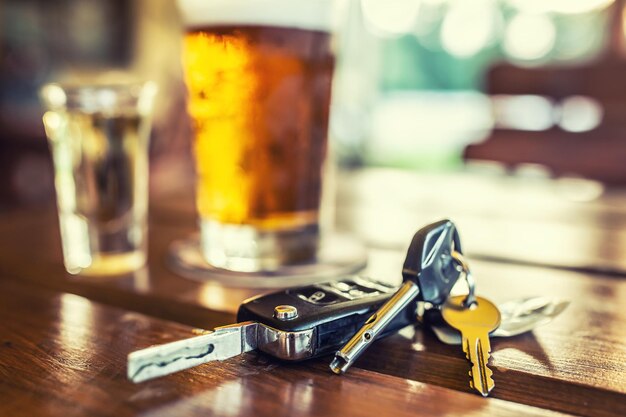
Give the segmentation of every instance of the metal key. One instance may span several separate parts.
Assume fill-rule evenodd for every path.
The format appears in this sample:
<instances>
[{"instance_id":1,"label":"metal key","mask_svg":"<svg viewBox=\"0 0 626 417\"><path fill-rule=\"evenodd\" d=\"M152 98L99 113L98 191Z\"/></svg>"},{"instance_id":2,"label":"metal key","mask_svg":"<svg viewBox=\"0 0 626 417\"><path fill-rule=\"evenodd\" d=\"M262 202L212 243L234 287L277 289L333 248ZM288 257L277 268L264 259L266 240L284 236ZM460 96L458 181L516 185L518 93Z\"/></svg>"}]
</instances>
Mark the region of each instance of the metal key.
<instances>
[{"instance_id":1,"label":"metal key","mask_svg":"<svg viewBox=\"0 0 626 417\"><path fill-rule=\"evenodd\" d=\"M244 301L240 307L237 316L239 323L217 328L213 331L205 331L198 336L144 349L128 355L128 378L136 383L196 366L207 362L223 360L256 349L283 360L297 361L333 352L348 341L355 329L363 325L367 318L392 296L396 287L366 277L350 276L340 280L286 290L257 297ZM415 302L395 319L388 329L389 334L416 321L416 307Z\"/></svg>"},{"instance_id":2,"label":"metal key","mask_svg":"<svg viewBox=\"0 0 626 417\"><path fill-rule=\"evenodd\" d=\"M457 260L460 256L461 250L459 235L454 224L448 220L442 220L422 228L414 235L405 260L402 272L403 276L403 283L394 296L372 315L346 345L336 353L330 365L331 370L337 374L345 373L354 362L380 334L386 331L387 327L395 318L405 310L406 306L420 298L435 305L443 304L462 272Z\"/></svg>"},{"instance_id":3,"label":"metal key","mask_svg":"<svg viewBox=\"0 0 626 417\"><path fill-rule=\"evenodd\" d=\"M217 328L212 331L207 331L198 336L148 348L133 352L128 355L127 373L128 379L136 383L177 372L186 369L197 366L210 361L217 361L229 358L257 349L257 331L258 323L252 322L245 322Z\"/></svg>"},{"instance_id":4,"label":"metal key","mask_svg":"<svg viewBox=\"0 0 626 417\"><path fill-rule=\"evenodd\" d=\"M476 390L486 397L495 385L488 363L491 348L488 334L498 328L501 318L498 308L491 302L481 297L476 297L476 302L469 306L465 303L467 296L456 296L449 298L442 308L442 316L447 323L461 332L462 336L462 346L467 358L472 364L470 375L470 387Z\"/></svg>"}]
</instances>

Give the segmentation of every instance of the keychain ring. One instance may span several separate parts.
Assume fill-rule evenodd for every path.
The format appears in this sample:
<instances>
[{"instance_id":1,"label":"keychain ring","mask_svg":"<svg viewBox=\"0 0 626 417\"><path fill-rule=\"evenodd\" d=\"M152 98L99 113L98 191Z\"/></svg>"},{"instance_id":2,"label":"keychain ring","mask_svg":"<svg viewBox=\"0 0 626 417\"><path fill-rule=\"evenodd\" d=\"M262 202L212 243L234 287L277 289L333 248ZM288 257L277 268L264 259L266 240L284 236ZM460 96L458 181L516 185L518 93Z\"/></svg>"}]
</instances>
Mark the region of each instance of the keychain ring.
<instances>
[{"instance_id":1,"label":"keychain ring","mask_svg":"<svg viewBox=\"0 0 626 417\"><path fill-rule=\"evenodd\" d=\"M469 307L476 303L475 288L475 282L470 270L469 266L462 254L460 252L453 250L451 253L452 258L457 262L460 267L468 286L468 294L463 303L465 307Z\"/></svg>"}]
</instances>

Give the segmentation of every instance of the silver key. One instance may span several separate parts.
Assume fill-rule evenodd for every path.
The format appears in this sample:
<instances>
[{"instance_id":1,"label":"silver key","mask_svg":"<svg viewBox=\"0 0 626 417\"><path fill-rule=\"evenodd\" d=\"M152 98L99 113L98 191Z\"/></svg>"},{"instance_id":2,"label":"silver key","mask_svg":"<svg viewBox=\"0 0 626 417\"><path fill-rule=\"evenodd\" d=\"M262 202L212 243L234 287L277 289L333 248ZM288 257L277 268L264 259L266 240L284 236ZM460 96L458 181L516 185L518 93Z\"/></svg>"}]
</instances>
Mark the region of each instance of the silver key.
<instances>
[{"instance_id":1,"label":"silver key","mask_svg":"<svg viewBox=\"0 0 626 417\"><path fill-rule=\"evenodd\" d=\"M498 328L501 318L498 308L491 302L481 297L476 297L476 303L469 307L465 305L466 296L457 296L449 298L442 308L442 316L447 323L461 332L462 336L462 346L467 358L472 364L470 375L470 387L476 390L486 397L495 385L492 376L492 372L488 366L490 347L489 333Z\"/></svg>"},{"instance_id":2,"label":"silver key","mask_svg":"<svg viewBox=\"0 0 626 417\"><path fill-rule=\"evenodd\" d=\"M257 328L259 324L255 322L244 322L217 328L212 331L207 331L198 336L148 348L128 354L127 373L128 379L136 383L173 373L212 361L223 360L257 349Z\"/></svg>"},{"instance_id":3,"label":"silver key","mask_svg":"<svg viewBox=\"0 0 626 417\"><path fill-rule=\"evenodd\" d=\"M335 355L329 366L334 373L339 375L346 372L352 364L375 339L380 334L384 331L391 321L411 303L420 293L418 285L411 281L406 281L399 289L390 300L387 301L375 314L370 317L362 327Z\"/></svg>"},{"instance_id":4,"label":"silver key","mask_svg":"<svg viewBox=\"0 0 626 417\"><path fill-rule=\"evenodd\" d=\"M441 305L447 298L452 288L460 276L462 271L460 263L464 263L460 250L460 241L456 227L450 220L443 220L423 227L415 234L409 247L402 271L404 282L395 294L372 315L349 341L338 351L330 364L330 369L337 374L343 374L351 367L354 362L379 336L383 335L390 323L400 315L408 313L407 309L413 310L409 314L414 317L415 310L412 306L419 296L424 300L436 305Z\"/></svg>"}]
</instances>

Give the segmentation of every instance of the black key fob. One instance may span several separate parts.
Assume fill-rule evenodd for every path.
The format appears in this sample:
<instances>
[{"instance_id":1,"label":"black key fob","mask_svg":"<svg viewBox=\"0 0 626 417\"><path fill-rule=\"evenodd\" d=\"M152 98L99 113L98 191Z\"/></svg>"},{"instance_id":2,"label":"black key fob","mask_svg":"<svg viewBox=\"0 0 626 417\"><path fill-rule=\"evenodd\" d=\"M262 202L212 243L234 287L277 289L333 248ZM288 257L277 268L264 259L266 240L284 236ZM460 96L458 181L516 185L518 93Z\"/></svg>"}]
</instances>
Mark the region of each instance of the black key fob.
<instances>
[{"instance_id":1,"label":"black key fob","mask_svg":"<svg viewBox=\"0 0 626 417\"><path fill-rule=\"evenodd\" d=\"M246 300L240 307L237 316L237 322L250 321L258 322L261 326L259 332L268 334L257 338L257 349L285 360L301 360L334 352L349 340L371 315L395 293L396 287L366 277L350 276L338 281L327 282L265 295ZM413 302L390 323L382 337L392 333L410 324L415 323L416 317L416 302Z\"/></svg>"}]
</instances>

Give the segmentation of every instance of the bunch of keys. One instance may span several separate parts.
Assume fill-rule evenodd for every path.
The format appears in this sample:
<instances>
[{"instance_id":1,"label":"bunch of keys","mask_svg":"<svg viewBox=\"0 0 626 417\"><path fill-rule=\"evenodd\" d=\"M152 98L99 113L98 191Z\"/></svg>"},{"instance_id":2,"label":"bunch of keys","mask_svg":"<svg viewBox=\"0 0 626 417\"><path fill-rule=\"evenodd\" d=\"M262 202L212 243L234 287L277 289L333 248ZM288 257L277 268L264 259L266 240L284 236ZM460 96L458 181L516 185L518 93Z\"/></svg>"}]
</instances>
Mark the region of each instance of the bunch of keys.
<instances>
[{"instance_id":1,"label":"bunch of keys","mask_svg":"<svg viewBox=\"0 0 626 417\"><path fill-rule=\"evenodd\" d=\"M373 314L347 344L338 351L330 365L331 370L338 374L345 373L352 364L378 336L386 331L388 323L392 322L397 314L420 296L423 300L429 302L436 308L440 308L443 319L451 326L461 332L463 350L472 365L470 372L471 379L470 386L486 397L494 387L492 372L488 366L491 348L489 338L489 334L500 326L501 317L498 308L492 303L484 298L475 296L475 285L468 266L462 256L457 232L450 221L442 221L426 227L416 234L409 250L415 252L406 259L403 270L404 283L395 295ZM436 272L431 276L434 271L440 271L446 268L453 268L464 275L468 284L469 292L467 296L449 296L449 291L436 294L431 292L438 287L432 284L438 276ZM455 230L453 234L440 233L438 238L445 241L432 242L432 231L442 227ZM455 274L450 272L442 275L449 277ZM415 264L416 259L422 263Z\"/></svg>"},{"instance_id":2,"label":"bunch of keys","mask_svg":"<svg viewBox=\"0 0 626 417\"><path fill-rule=\"evenodd\" d=\"M129 380L140 382L213 361L226 359L253 350L258 350L283 360L297 361L332 353L349 341L358 329L371 321L371 314L390 305L394 307L376 323L374 330L367 335L372 339L383 337L417 321L417 299L437 305L444 303L461 274L458 263L452 255L461 251L458 233L452 221L444 220L427 226L416 233L409 248L403 270L405 282L400 289L365 277L350 277L342 280L293 289L249 299L239 307L236 324L217 328L194 337L144 349L129 354L127 372Z\"/></svg>"},{"instance_id":3,"label":"bunch of keys","mask_svg":"<svg viewBox=\"0 0 626 417\"><path fill-rule=\"evenodd\" d=\"M344 373L354 361L381 332L386 332L385 323L392 322L396 313L402 310L403 303L411 302L417 292L412 284L418 284L422 290L422 300L431 301L432 307L426 311L423 320L433 331L440 341L447 344L461 344L467 359L471 362L470 377L470 387L478 391L482 396L487 396L494 387L493 374L488 365L491 349L490 336L511 337L530 331L539 325L547 323L560 314L570 304L566 300L541 297L526 298L505 303L500 308L487 299L475 295L475 284L468 265L462 256L457 242L453 245L450 254L467 282L468 292L467 296L451 296L441 293L447 299L441 304L441 299L428 292L430 282L424 274L429 270L428 263L432 263L436 252L435 248L429 244L427 238L432 230L443 225L445 222L428 226L416 234L409 253L413 250L422 251L407 257L403 271L405 281L400 290L375 313L367 321L364 325L343 348L338 351L330 365L331 370L338 374ZM425 264L415 266L410 262L420 258ZM447 257L446 251L441 251L438 256Z\"/></svg>"},{"instance_id":4,"label":"bunch of keys","mask_svg":"<svg viewBox=\"0 0 626 417\"><path fill-rule=\"evenodd\" d=\"M237 316L238 323L203 332L198 336L133 352L128 357L128 378L135 382L140 382L213 361L226 359L256 349L285 361L298 361L336 352L329 368L338 375L344 373L374 340L384 337L417 322L417 304L421 301L433 306L424 317L441 341L452 344L462 344L466 357L471 363L470 386L486 397L494 387L492 372L488 366L490 351L490 334L500 326L501 316L499 308L485 298L475 296L475 285L468 266L462 255L459 236L453 223L447 219L425 226L415 234L409 247L402 271L404 282L399 288L365 277L348 277L342 280L291 289L250 299L240 306ZM526 299L515 306L525 314L507 314L508 325L498 336L510 336L531 330L535 325L544 323L557 315L567 306L567 302ZM466 296L451 296L450 292L462 275L467 282L469 291ZM457 329L462 337L457 336L451 328Z\"/></svg>"}]
</instances>

